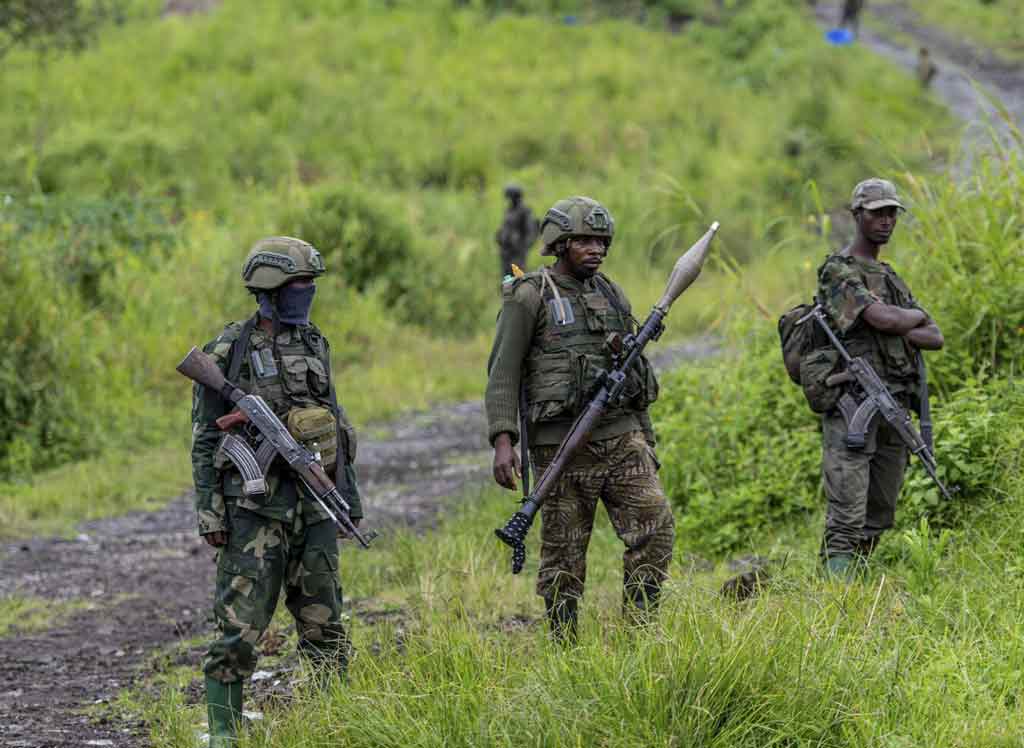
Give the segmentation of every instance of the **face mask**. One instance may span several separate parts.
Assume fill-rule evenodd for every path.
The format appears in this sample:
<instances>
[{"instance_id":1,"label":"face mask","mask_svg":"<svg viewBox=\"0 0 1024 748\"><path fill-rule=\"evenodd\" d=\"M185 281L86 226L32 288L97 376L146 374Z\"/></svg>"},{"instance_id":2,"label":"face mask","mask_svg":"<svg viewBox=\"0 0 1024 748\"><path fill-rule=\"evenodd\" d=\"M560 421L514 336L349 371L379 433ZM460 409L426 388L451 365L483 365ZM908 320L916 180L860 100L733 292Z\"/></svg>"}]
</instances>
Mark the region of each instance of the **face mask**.
<instances>
[{"instance_id":1,"label":"face mask","mask_svg":"<svg viewBox=\"0 0 1024 748\"><path fill-rule=\"evenodd\" d=\"M278 317L281 323L298 326L305 326L309 324L309 315L315 293L315 286L310 285L306 287L287 286L279 290L277 296L277 305ZM260 294L258 298L260 315L267 319L273 319L273 305L269 294Z\"/></svg>"}]
</instances>

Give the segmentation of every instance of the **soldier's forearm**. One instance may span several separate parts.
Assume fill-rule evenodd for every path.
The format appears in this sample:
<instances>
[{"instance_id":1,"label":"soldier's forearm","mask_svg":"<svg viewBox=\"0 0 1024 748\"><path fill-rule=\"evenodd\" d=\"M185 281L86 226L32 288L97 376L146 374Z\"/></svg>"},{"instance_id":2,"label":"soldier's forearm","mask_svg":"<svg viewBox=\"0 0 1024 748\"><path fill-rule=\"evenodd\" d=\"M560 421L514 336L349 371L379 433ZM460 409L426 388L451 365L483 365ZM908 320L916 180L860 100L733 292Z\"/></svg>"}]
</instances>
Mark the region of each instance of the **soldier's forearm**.
<instances>
[{"instance_id":1,"label":"soldier's forearm","mask_svg":"<svg viewBox=\"0 0 1024 748\"><path fill-rule=\"evenodd\" d=\"M904 309L900 307L878 302L870 305L863 311L862 316L865 322L871 327L880 332L893 335L905 335L926 322L928 318L924 312L918 309Z\"/></svg>"},{"instance_id":2,"label":"soldier's forearm","mask_svg":"<svg viewBox=\"0 0 1024 748\"><path fill-rule=\"evenodd\" d=\"M904 336L908 342L916 348L926 350L938 350L942 348L944 344L944 337L939 328L933 321L925 325L917 327L910 331Z\"/></svg>"}]
</instances>

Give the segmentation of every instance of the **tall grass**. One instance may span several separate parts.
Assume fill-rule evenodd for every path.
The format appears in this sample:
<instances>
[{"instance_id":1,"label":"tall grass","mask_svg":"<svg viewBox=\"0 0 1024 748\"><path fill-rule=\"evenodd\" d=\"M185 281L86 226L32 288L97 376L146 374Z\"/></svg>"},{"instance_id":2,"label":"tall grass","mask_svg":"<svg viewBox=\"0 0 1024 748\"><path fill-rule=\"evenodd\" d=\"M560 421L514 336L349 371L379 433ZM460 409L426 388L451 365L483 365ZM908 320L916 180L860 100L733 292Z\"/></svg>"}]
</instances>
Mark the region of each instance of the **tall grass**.
<instances>
[{"instance_id":1,"label":"tall grass","mask_svg":"<svg viewBox=\"0 0 1024 748\"><path fill-rule=\"evenodd\" d=\"M280 672L281 662L267 657L261 666L295 683L290 700L250 704L265 715L251 726L242 746L573 746L584 745L729 746L1017 746L1024 724L1019 707L1019 671L1024 663L1020 618L1024 597L1010 580L1019 576L1021 504L991 507L973 527L947 534L941 546L917 528L892 538L892 557L862 584L846 586L820 582L814 574L816 533L811 527L796 531L788 559L761 598L741 605L718 597L715 589L728 570L698 571L684 543L678 546L671 585L656 623L636 631L620 619L620 545L602 513L593 536L579 647L565 649L546 640L541 601L533 595L534 546L523 578L509 576L507 550L492 538L491 529L509 511L509 498L494 491L463 502L464 508L425 536L401 535L384 538L372 552L344 552L341 560L343 583L354 598L351 623L358 652L347 683L320 690L306 687L302 672ZM145 709L155 746L188 746L204 720L200 707L185 708L172 688ZM757 552L777 551L771 541L757 544ZM274 626L286 631L285 615Z\"/></svg>"},{"instance_id":2,"label":"tall grass","mask_svg":"<svg viewBox=\"0 0 1024 748\"><path fill-rule=\"evenodd\" d=\"M715 218L724 224L723 243L739 261L756 258L762 235L772 245L787 238L778 218L803 219L803 184L810 178L837 189L884 165L897 150L912 164L929 157L920 129L941 133L946 120L903 76L889 74L864 51L827 49L795 1L761 0L730 4L729 14L673 35L622 20L567 26L544 16L499 14L442 4L384 6L356 2L246 3L230 0L210 15L157 20L153 3L138 2L125 25L110 28L90 52L41 65L28 54L4 59L0 136L9 146L0 157L0 245L4 258L4 333L17 347L3 367L0 414L12 427L0 434L0 480L24 481L47 468L126 447L158 447L185 430L187 386L172 370L179 354L252 310L237 278L240 259L254 238L276 232L316 235L332 272L322 281L314 316L332 340L342 397L359 421L444 398L475 396L481 391L484 351L498 303L492 234L501 214L500 184L518 178L538 211L565 194L591 193L609 204L619 227L608 270L630 290L639 309L654 301L675 252ZM700 311L676 330L716 320L720 311Z\"/></svg>"}]
</instances>

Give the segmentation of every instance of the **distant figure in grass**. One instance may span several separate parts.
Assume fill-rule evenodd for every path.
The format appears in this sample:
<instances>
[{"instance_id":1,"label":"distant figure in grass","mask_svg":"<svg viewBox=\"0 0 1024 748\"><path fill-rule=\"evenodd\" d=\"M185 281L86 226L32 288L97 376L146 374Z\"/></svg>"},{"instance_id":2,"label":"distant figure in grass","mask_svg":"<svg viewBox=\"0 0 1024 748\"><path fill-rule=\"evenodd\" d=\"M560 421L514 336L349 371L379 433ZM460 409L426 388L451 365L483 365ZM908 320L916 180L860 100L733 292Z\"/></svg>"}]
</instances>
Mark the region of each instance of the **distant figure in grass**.
<instances>
[{"instance_id":1,"label":"distant figure in grass","mask_svg":"<svg viewBox=\"0 0 1024 748\"><path fill-rule=\"evenodd\" d=\"M489 377L485 399L490 443L494 447L493 473L496 483L513 491L523 468L514 447L521 437L519 420L520 386L525 385L526 420L535 476L543 474L604 370L612 369L614 341L636 330L629 303L622 289L599 271L613 241L614 221L605 206L585 196L559 200L546 214L541 225L542 255L556 258L554 264L503 283L503 303L488 367ZM624 613L639 622L656 607L673 552L674 518L656 474L659 466L654 450L655 438L647 408L657 398L658 386L650 363L642 355L630 376L625 401L605 414L585 448L571 460L563 478L541 507L541 555L536 591L544 600L551 630L556 639L569 642L575 638L578 606L584 590L587 550L598 504L603 503L617 534L624 544Z\"/></svg>"},{"instance_id":2,"label":"distant figure in grass","mask_svg":"<svg viewBox=\"0 0 1024 748\"><path fill-rule=\"evenodd\" d=\"M508 203L502 224L496 233L495 238L499 248L502 279L512 274L511 265L515 264L522 269L526 268L527 257L531 247L536 240L539 232L538 223L532 211L523 201L523 188L516 184L508 184L503 191Z\"/></svg>"},{"instance_id":3,"label":"distant figure in grass","mask_svg":"<svg viewBox=\"0 0 1024 748\"><path fill-rule=\"evenodd\" d=\"M892 182L872 177L854 188L850 209L857 229L853 244L829 256L820 269L817 298L837 334L852 356L863 356L869 361L892 394L903 406L921 414L920 350L940 350L945 341L939 328L892 267L879 259L881 248L889 242L904 207ZM866 448L852 450L846 444L847 424L836 407L823 414L823 479L827 508L822 554L825 567L832 575L849 578L862 568L884 532L893 526L897 501L908 460L908 448L883 418L875 417L867 433Z\"/></svg>"},{"instance_id":4,"label":"distant figure in grass","mask_svg":"<svg viewBox=\"0 0 1024 748\"><path fill-rule=\"evenodd\" d=\"M937 68L931 57L927 47L923 46L919 48L916 70L918 79L922 87L926 89L930 87L932 81L937 73Z\"/></svg>"},{"instance_id":5,"label":"distant figure in grass","mask_svg":"<svg viewBox=\"0 0 1024 748\"><path fill-rule=\"evenodd\" d=\"M839 22L839 27L849 29L855 33L859 33L859 16L865 4L865 0L843 0Z\"/></svg>"},{"instance_id":6,"label":"distant figure in grass","mask_svg":"<svg viewBox=\"0 0 1024 748\"><path fill-rule=\"evenodd\" d=\"M341 618L342 593L338 581L338 551L336 525L304 489L282 459L277 458L268 469L266 494L246 495L240 473L217 449L223 434L215 421L229 411L222 394L199 385L194 389L192 458L199 534L218 552L214 612L218 634L204 661L211 748L233 747L242 711L243 686L256 669L259 642L269 626L282 591L297 628L299 652L317 667L319 675L344 674L349 656L349 640ZM350 517L357 526L363 513L353 467L355 435L334 395L328 342L308 319L315 292L315 278L326 271L321 256L309 243L289 237L273 237L256 242L243 265L242 280L259 307L248 320L232 323L203 349L215 359L227 377L244 391L261 395L298 440L319 454L324 468L351 507ZM251 440L252 434L242 426L236 435Z\"/></svg>"}]
</instances>

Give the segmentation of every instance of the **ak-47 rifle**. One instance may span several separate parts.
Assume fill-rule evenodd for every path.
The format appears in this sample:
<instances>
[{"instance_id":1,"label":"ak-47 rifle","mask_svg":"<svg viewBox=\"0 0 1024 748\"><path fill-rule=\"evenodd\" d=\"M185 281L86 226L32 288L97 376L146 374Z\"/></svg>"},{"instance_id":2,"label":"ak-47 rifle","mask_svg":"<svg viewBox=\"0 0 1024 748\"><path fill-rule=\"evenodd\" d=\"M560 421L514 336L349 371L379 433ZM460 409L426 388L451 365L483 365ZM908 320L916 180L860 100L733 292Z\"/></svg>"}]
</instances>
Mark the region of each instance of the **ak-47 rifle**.
<instances>
[{"instance_id":1,"label":"ak-47 rifle","mask_svg":"<svg viewBox=\"0 0 1024 748\"><path fill-rule=\"evenodd\" d=\"M588 404L577 418L557 450L550 464L538 481L532 493L525 497L521 507L503 527L495 530L496 536L512 548L512 574L519 574L525 561L525 540L537 511L575 454L589 441L592 431L608 408L618 405L622 398L629 370L633 367L649 342L658 339L664 328L663 321L675 301L699 275L712 240L719 227L719 222L714 222L706 233L676 262L664 293L636 334L628 336L623 342L622 353L613 369L604 374L599 388Z\"/></svg>"},{"instance_id":2,"label":"ak-47 rifle","mask_svg":"<svg viewBox=\"0 0 1024 748\"><path fill-rule=\"evenodd\" d=\"M295 439L262 397L245 393L226 378L212 357L194 346L176 368L183 375L215 391L237 407L237 411L218 419L218 426L223 429L248 421L265 439L255 454L243 439L227 433L221 447L242 472L246 494L263 493L267 489L263 477L270 462L278 455L283 458L313 498L338 527L366 548L377 534L373 531L363 534L350 519L350 507L324 469L316 455L305 448Z\"/></svg>"},{"instance_id":3,"label":"ak-47 rifle","mask_svg":"<svg viewBox=\"0 0 1024 748\"><path fill-rule=\"evenodd\" d=\"M816 304L809 314L800 320L799 324L812 317L825 333L846 364L845 371L829 376L825 384L830 387L848 383L855 384L864 398L859 400L847 391L839 398L838 407L847 425L846 447L854 451L864 449L867 441L867 433L875 417L879 415L892 427L911 453L918 457L924 468L946 500L952 500L952 493L939 478L931 441L931 423L927 408L926 379L922 384L922 424L923 436L914 428L910 413L891 394L869 361L861 357L852 357L832 330L820 305ZM919 362L919 376L927 377L922 358Z\"/></svg>"}]
</instances>

